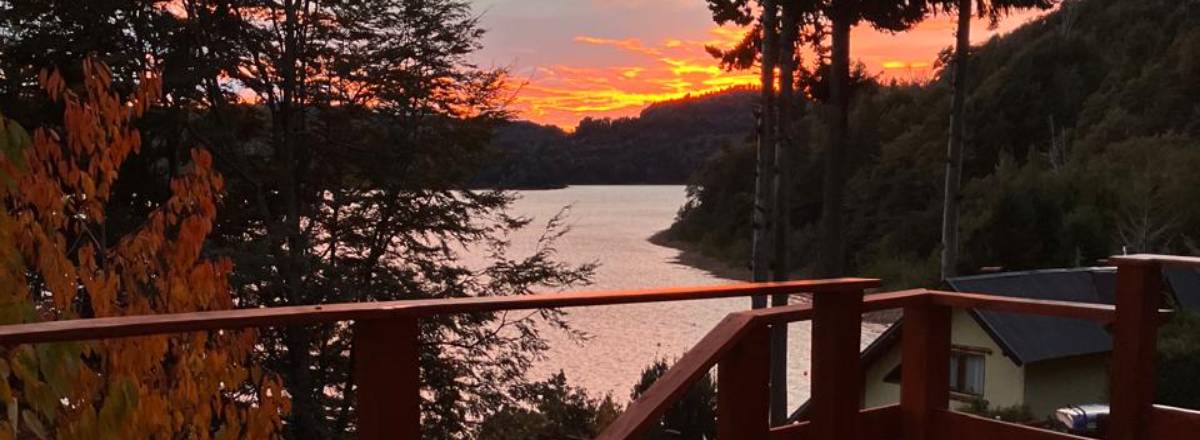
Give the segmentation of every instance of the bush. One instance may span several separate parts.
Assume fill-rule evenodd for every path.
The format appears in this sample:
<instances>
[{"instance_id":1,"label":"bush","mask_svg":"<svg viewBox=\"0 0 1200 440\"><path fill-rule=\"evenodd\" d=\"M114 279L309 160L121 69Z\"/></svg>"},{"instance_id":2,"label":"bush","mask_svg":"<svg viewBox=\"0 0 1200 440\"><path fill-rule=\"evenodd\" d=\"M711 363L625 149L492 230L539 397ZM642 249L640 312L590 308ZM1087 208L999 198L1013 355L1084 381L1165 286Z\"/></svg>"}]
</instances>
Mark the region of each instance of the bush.
<instances>
[{"instance_id":1,"label":"bush","mask_svg":"<svg viewBox=\"0 0 1200 440\"><path fill-rule=\"evenodd\" d=\"M1196 380L1200 372L1200 314L1188 312L1180 312L1161 328L1158 353L1157 403L1191 409L1200 409L1200 381Z\"/></svg>"},{"instance_id":2,"label":"bush","mask_svg":"<svg viewBox=\"0 0 1200 440\"><path fill-rule=\"evenodd\" d=\"M716 430L716 384L710 373L701 378L683 397L680 402L671 408L663 417L643 438L647 440L702 440L715 438ZM669 368L666 360L657 360L643 371L641 379L635 386L631 397L635 400L648 390Z\"/></svg>"},{"instance_id":3,"label":"bush","mask_svg":"<svg viewBox=\"0 0 1200 440\"><path fill-rule=\"evenodd\" d=\"M621 409L608 395L601 399L590 398L584 389L570 386L564 373L560 372L545 381L532 383L515 388L511 394L523 404L501 408L480 425L478 440L502 440L517 439L540 440L580 440L593 438L619 414Z\"/></svg>"},{"instance_id":4,"label":"bush","mask_svg":"<svg viewBox=\"0 0 1200 440\"><path fill-rule=\"evenodd\" d=\"M1036 421L1029 407L1024 405L1018 405L992 408L987 400L977 398L968 403L968 405L960 410L962 412L1005 422L1028 424Z\"/></svg>"}]
</instances>

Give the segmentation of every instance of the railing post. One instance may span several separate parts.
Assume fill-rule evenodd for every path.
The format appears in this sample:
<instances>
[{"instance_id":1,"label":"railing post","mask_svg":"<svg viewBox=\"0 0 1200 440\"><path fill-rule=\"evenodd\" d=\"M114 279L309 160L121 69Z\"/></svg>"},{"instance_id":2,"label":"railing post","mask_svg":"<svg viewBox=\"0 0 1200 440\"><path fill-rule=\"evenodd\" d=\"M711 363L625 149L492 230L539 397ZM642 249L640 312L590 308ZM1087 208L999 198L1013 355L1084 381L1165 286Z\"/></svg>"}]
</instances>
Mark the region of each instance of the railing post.
<instances>
[{"instance_id":1,"label":"railing post","mask_svg":"<svg viewBox=\"0 0 1200 440\"><path fill-rule=\"evenodd\" d=\"M416 317L397 318L359 321L355 323L353 347L354 365L357 399L357 432L359 440L378 440L391 439L416 440L420 438L420 410L418 348L418 323Z\"/></svg>"},{"instance_id":2,"label":"railing post","mask_svg":"<svg viewBox=\"0 0 1200 440\"><path fill-rule=\"evenodd\" d=\"M1142 438L1153 404L1156 381L1155 363L1158 322L1158 314L1162 293L1161 266L1155 261L1127 259L1113 258L1118 267L1115 297L1115 320L1113 324L1113 346L1110 382L1110 412L1108 440L1136 440Z\"/></svg>"},{"instance_id":3,"label":"railing post","mask_svg":"<svg viewBox=\"0 0 1200 440\"><path fill-rule=\"evenodd\" d=\"M904 440L935 440L934 414L938 411L948 409L949 397L949 369L951 346L951 309L945 306L933 305L912 305L904 308L902 329L901 378L901 414Z\"/></svg>"},{"instance_id":4,"label":"railing post","mask_svg":"<svg viewBox=\"0 0 1200 440\"><path fill-rule=\"evenodd\" d=\"M770 327L761 324L755 326L742 341L722 358L718 366L718 386L717 390L718 408L717 423L717 440L764 440L768 437L770 426L769 416L770 340Z\"/></svg>"},{"instance_id":5,"label":"railing post","mask_svg":"<svg viewBox=\"0 0 1200 440\"><path fill-rule=\"evenodd\" d=\"M863 291L852 291L817 293L813 295L813 305L811 377L812 440L842 440L858 438L858 418L862 394L863 376L860 363L860 352Z\"/></svg>"}]
</instances>

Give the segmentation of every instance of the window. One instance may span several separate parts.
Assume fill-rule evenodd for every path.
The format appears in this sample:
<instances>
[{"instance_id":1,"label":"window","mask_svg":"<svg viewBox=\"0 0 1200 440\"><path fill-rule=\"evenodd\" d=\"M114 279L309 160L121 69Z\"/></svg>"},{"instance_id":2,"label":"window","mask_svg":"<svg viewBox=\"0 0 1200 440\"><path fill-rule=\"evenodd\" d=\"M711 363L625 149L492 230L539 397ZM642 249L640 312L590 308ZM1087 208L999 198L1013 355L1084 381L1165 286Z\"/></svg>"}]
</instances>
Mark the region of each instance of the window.
<instances>
[{"instance_id":1,"label":"window","mask_svg":"<svg viewBox=\"0 0 1200 440\"><path fill-rule=\"evenodd\" d=\"M985 364L986 356L991 350L955 345L950 355L949 387L952 394L981 397L984 391ZM883 378L884 382L896 384L901 384L902 365L897 365Z\"/></svg>"},{"instance_id":2,"label":"window","mask_svg":"<svg viewBox=\"0 0 1200 440\"><path fill-rule=\"evenodd\" d=\"M984 379L985 357L978 353L959 351L953 351L950 357L950 388L952 392L976 396L982 396L984 391Z\"/></svg>"}]
</instances>

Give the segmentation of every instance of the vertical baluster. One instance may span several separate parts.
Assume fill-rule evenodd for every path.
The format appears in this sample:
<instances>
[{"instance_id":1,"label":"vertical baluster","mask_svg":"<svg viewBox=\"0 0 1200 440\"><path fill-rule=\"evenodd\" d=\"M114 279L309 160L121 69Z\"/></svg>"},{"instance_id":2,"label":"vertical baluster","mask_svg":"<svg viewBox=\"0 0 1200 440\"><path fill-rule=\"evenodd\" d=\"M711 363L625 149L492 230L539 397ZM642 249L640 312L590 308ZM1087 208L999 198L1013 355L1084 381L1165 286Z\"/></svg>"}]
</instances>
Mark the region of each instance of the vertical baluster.
<instances>
[{"instance_id":1,"label":"vertical baluster","mask_svg":"<svg viewBox=\"0 0 1200 440\"><path fill-rule=\"evenodd\" d=\"M353 347L355 381L357 385L357 396L358 438L364 440L377 440L392 439L415 440L420 438L418 327L416 318L404 317L399 318L360 321L355 323Z\"/></svg>"},{"instance_id":2,"label":"vertical baluster","mask_svg":"<svg viewBox=\"0 0 1200 440\"><path fill-rule=\"evenodd\" d=\"M812 410L812 440L842 440L858 438L857 425L862 392L863 377L860 363L861 319L863 299L862 291L816 293L813 298L814 314L812 330L811 406Z\"/></svg>"},{"instance_id":3,"label":"vertical baluster","mask_svg":"<svg viewBox=\"0 0 1200 440\"><path fill-rule=\"evenodd\" d=\"M934 305L915 305L904 308L902 333L901 382L901 416L905 440L934 440L936 436L933 416L938 411L948 409L949 395L949 369L951 346L951 311L949 307Z\"/></svg>"},{"instance_id":4,"label":"vertical baluster","mask_svg":"<svg viewBox=\"0 0 1200 440\"><path fill-rule=\"evenodd\" d=\"M765 440L769 433L769 414L770 338L769 326L757 324L737 346L723 357L718 366L718 422L717 440Z\"/></svg>"},{"instance_id":5,"label":"vertical baluster","mask_svg":"<svg viewBox=\"0 0 1200 440\"><path fill-rule=\"evenodd\" d=\"M1113 325L1113 347L1111 371L1109 440L1134 440L1141 439L1152 408L1156 378L1155 364L1158 323L1157 311L1160 305L1162 290L1161 269L1158 263L1149 260L1123 259L1117 257L1112 260L1117 264L1116 303L1115 321Z\"/></svg>"}]
</instances>

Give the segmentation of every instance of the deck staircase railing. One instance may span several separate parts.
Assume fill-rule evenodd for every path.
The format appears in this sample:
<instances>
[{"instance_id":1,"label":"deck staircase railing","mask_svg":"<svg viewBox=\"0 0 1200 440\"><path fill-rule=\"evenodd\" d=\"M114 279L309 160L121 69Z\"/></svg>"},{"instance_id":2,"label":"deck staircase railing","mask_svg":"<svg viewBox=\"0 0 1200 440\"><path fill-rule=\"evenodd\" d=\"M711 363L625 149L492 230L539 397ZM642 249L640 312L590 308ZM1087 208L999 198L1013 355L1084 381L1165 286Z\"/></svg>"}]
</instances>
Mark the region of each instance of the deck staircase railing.
<instances>
[{"instance_id":1,"label":"deck staircase railing","mask_svg":"<svg viewBox=\"0 0 1200 440\"><path fill-rule=\"evenodd\" d=\"M1110 440L1164 440L1200 438L1200 413L1153 405L1155 335L1165 312L1161 310L1162 266L1180 265L1200 268L1199 258L1139 255L1112 258L1118 268L1116 305L1069 303L928 290L924 289L865 295L880 284L878 280L853 278L705 287L457 299L335 304L75 320L0 326L0 344L5 346L205 331L353 322L358 413L357 430L360 439L420 439L420 373L417 356L419 319L431 315L805 293L812 295L812 304L733 313L722 321L601 434L600 439L635 439L659 419L694 382L716 366L718 377L718 438L733 440L786 439L891 439L934 440L967 439L1075 439L1079 437L957 413L949 410L950 315L954 307L1086 319L1112 325L1113 337ZM812 319L811 421L771 428L768 419L770 327ZM862 313L888 309L903 309L901 401L898 405L860 410L863 377L859 357Z\"/></svg>"}]
</instances>

